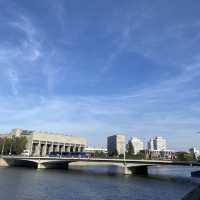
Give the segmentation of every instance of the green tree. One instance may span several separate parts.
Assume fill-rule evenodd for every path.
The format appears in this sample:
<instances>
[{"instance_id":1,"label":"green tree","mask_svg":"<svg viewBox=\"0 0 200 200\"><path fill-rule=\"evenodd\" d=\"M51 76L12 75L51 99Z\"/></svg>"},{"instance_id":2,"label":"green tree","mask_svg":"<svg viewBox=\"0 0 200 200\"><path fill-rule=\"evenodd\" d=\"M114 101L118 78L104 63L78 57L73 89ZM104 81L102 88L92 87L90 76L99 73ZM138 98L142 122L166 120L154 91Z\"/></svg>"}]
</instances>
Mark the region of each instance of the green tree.
<instances>
[{"instance_id":1,"label":"green tree","mask_svg":"<svg viewBox=\"0 0 200 200\"><path fill-rule=\"evenodd\" d=\"M191 153L185 152L177 152L176 155L176 160L181 161L192 161L193 159L193 155Z\"/></svg>"},{"instance_id":2,"label":"green tree","mask_svg":"<svg viewBox=\"0 0 200 200\"><path fill-rule=\"evenodd\" d=\"M22 153L25 149L26 147L27 141L26 137L16 137L14 138L13 139L12 154L18 155Z\"/></svg>"},{"instance_id":3,"label":"green tree","mask_svg":"<svg viewBox=\"0 0 200 200\"><path fill-rule=\"evenodd\" d=\"M134 149L131 141L128 142L127 152L127 156L131 156L134 155Z\"/></svg>"},{"instance_id":4,"label":"green tree","mask_svg":"<svg viewBox=\"0 0 200 200\"><path fill-rule=\"evenodd\" d=\"M95 153L93 155L94 157L99 158L106 158L107 156L107 154L102 151L95 151Z\"/></svg>"},{"instance_id":5,"label":"green tree","mask_svg":"<svg viewBox=\"0 0 200 200\"><path fill-rule=\"evenodd\" d=\"M3 154L5 155L9 155L9 153L16 155L18 155L22 153L25 149L26 147L27 141L26 137L13 137L11 138L0 138L0 153L2 153L2 148L3 150Z\"/></svg>"}]
</instances>

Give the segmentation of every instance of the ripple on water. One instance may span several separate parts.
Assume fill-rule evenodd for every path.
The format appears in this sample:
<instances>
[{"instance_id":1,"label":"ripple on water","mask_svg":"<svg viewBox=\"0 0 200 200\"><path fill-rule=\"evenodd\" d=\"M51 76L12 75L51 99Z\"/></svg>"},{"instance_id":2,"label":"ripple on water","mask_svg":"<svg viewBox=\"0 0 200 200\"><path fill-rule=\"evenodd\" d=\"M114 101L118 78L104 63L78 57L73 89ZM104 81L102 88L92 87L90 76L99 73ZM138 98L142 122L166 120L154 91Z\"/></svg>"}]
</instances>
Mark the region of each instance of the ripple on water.
<instances>
[{"instance_id":1,"label":"ripple on water","mask_svg":"<svg viewBox=\"0 0 200 200\"><path fill-rule=\"evenodd\" d=\"M63 200L67 199L74 200L113 200L111 199L120 200L124 199L141 200L149 199L147 200L180 199L197 185L190 181L174 181L171 179L158 176L156 177L154 172L150 177L134 176L126 176L118 175L118 168L103 167L99 168L90 167L88 168L76 168L68 171L64 170L38 170L23 168L0 168L0 189L1 199L10 200L14 199L19 200L56 200L54 199Z\"/></svg>"}]
</instances>

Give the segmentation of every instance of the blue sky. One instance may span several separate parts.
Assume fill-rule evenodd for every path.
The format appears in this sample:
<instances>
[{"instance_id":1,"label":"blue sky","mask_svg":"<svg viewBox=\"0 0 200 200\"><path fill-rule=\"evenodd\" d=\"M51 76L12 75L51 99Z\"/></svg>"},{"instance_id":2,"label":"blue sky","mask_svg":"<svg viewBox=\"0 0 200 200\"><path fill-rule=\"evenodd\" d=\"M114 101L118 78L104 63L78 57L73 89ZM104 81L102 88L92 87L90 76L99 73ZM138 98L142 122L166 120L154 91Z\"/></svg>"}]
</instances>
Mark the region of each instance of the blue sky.
<instances>
[{"instance_id":1,"label":"blue sky","mask_svg":"<svg viewBox=\"0 0 200 200\"><path fill-rule=\"evenodd\" d=\"M106 144L106 136L116 133L125 133L127 137L136 136L145 140L158 134L168 139L168 145L170 149L187 149L192 146L199 147L200 135L195 133L200 130L200 14L200 2L183 0L167 1L101 0L76 1L72 0L62 1L39 0L31 1L22 0L20 1L0 0L0 130L4 132L16 127L65 133L84 136L89 140L89 144Z\"/></svg>"}]
</instances>

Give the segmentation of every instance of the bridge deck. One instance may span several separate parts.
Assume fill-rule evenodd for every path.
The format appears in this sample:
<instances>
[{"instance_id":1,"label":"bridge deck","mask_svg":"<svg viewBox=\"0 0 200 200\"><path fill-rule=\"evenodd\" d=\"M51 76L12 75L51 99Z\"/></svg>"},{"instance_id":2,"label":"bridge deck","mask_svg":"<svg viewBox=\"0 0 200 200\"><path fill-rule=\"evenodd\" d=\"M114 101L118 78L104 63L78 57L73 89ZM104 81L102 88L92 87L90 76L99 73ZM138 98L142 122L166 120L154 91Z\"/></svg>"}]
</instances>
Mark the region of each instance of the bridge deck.
<instances>
[{"instance_id":1,"label":"bridge deck","mask_svg":"<svg viewBox=\"0 0 200 200\"><path fill-rule=\"evenodd\" d=\"M127 160L121 159L102 158L82 158L64 157L34 157L16 156L2 156L2 158L7 159L27 160L37 160L56 161L63 161L74 162L78 161L95 162L114 163L119 163L136 164L159 165L175 165L192 166L200 166L200 162L195 162L177 161L159 160L141 160L125 159Z\"/></svg>"}]
</instances>

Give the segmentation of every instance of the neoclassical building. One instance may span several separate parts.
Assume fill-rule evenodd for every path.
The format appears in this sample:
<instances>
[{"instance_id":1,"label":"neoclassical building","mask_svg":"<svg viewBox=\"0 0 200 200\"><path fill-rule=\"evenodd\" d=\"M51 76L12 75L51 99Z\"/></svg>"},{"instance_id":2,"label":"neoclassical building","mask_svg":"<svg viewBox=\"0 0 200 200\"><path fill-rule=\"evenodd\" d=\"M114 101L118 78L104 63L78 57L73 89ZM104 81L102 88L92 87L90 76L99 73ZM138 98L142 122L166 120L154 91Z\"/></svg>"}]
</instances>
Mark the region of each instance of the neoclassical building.
<instances>
[{"instance_id":1,"label":"neoclassical building","mask_svg":"<svg viewBox=\"0 0 200 200\"><path fill-rule=\"evenodd\" d=\"M56 133L52 133L40 131L25 130L19 129L13 129L10 134L6 135L9 137L15 136L17 137L24 136L26 137L28 142L26 147L26 151L29 155L36 156L47 156L49 153L54 152L82 152L84 151L87 144L87 142L85 138L75 136L67 135Z\"/></svg>"}]
</instances>

